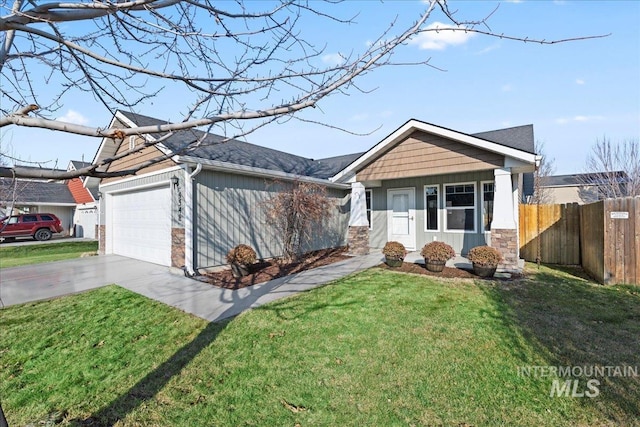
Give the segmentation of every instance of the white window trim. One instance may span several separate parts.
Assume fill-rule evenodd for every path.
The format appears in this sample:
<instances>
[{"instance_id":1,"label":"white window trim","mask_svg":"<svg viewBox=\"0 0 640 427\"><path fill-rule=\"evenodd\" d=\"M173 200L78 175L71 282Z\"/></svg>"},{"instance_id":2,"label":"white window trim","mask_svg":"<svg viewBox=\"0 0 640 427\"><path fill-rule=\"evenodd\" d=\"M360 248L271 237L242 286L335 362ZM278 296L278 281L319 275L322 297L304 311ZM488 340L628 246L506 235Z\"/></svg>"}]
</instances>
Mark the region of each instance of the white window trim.
<instances>
[{"instance_id":1,"label":"white window trim","mask_svg":"<svg viewBox=\"0 0 640 427\"><path fill-rule=\"evenodd\" d=\"M442 201L440 189L440 184L431 184L429 185L424 185L423 189L424 215L424 231L433 233L440 232L442 204ZM427 221L428 217L427 212L427 200L426 189L431 187L435 187L437 191L436 200L437 198L437 225L436 229L427 229L428 225Z\"/></svg>"},{"instance_id":2,"label":"white window trim","mask_svg":"<svg viewBox=\"0 0 640 427\"><path fill-rule=\"evenodd\" d=\"M480 227L481 225L482 230L485 234L489 234L491 233L490 229L488 230L484 230L484 184L486 184L490 183L494 185L494 201L495 199L495 181L491 180L487 180L485 181L481 181L480 184L480 202L481 210L480 208L481 214L481 222Z\"/></svg>"},{"instance_id":3,"label":"white window trim","mask_svg":"<svg viewBox=\"0 0 640 427\"><path fill-rule=\"evenodd\" d=\"M473 181L471 182L463 182L447 183L443 184L443 196L442 194L444 217L444 232L450 233L463 234L474 234L478 232L478 208L477 204L478 200L477 193L477 182ZM447 212L449 209L458 210L467 209L471 207L455 207L449 208L446 204L446 188L449 186L456 186L459 185L473 185L474 203L473 210L474 208L474 213L473 217L474 221L474 230L448 230L448 216Z\"/></svg>"},{"instance_id":4,"label":"white window trim","mask_svg":"<svg viewBox=\"0 0 640 427\"><path fill-rule=\"evenodd\" d=\"M129 150L133 150L135 148L136 142L136 137L133 135L132 134L129 138Z\"/></svg>"},{"instance_id":5,"label":"white window trim","mask_svg":"<svg viewBox=\"0 0 640 427\"><path fill-rule=\"evenodd\" d=\"M373 190L371 189L365 189L365 205L366 205L366 193L368 193L370 202L371 202L371 206L365 206L366 207L366 212L370 213L369 214L370 221L369 222L369 230L373 230L373 211L372 207L373 203Z\"/></svg>"}]
</instances>

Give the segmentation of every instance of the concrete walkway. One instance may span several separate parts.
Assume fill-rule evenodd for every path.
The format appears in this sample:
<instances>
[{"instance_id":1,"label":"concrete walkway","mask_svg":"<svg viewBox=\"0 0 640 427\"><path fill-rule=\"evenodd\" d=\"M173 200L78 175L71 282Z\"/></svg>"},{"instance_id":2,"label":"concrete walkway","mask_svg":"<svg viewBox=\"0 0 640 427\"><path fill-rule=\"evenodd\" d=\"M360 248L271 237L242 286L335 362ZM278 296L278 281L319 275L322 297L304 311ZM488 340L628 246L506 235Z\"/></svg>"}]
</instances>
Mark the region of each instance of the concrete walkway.
<instances>
[{"instance_id":1,"label":"concrete walkway","mask_svg":"<svg viewBox=\"0 0 640 427\"><path fill-rule=\"evenodd\" d=\"M171 273L166 267L114 255L90 257L0 270L0 297L5 306L53 298L97 288L113 283L130 290L213 322L236 315L248 309L316 287L379 264L382 260L381 253L373 253L277 279L261 284L238 290L227 290Z\"/></svg>"}]
</instances>

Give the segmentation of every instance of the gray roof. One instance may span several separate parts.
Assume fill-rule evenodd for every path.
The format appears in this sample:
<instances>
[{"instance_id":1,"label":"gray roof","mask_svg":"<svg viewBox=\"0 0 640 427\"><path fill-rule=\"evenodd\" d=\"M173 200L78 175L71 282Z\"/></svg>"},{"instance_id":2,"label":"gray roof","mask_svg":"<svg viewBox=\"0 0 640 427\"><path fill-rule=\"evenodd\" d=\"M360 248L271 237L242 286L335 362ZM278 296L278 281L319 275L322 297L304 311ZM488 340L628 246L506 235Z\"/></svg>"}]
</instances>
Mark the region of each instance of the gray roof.
<instances>
[{"instance_id":1,"label":"gray roof","mask_svg":"<svg viewBox=\"0 0 640 427\"><path fill-rule=\"evenodd\" d=\"M323 179L329 178L337 173L363 153L359 153L316 160L233 139L228 139L222 136L192 129L176 132L170 137L162 141L163 145L176 154L192 156L204 159L220 161L240 165ZM134 113L120 111L124 115L138 126L150 126L167 123L164 121ZM197 147L187 147L192 143L203 139ZM162 134L155 134L156 139Z\"/></svg>"},{"instance_id":2,"label":"gray roof","mask_svg":"<svg viewBox=\"0 0 640 427\"><path fill-rule=\"evenodd\" d=\"M168 138L162 141L163 145L176 154L258 168L323 179L327 179L337 174L365 153L356 153L328 158L315 160L253 144L194 129L176 132ZM530 153L534 153L534 146L533 125L520 126L469 135L475 137ZM161 120L130 112L119 111L138 126L152 126L168 123ZM202 141L196 146L188 146L197 141ZM152 134L157 138L164 134Z\"/></svg>"},{"instance_id":3,"label":"gray roof","mask_svg":"<svg viewBox=\"0 0 640 427\"><path fill-rule=\"evenodd\" d=\"M91 162L78 161L72 160L71 163L76 171L77 170L78 170L91 165Z\"/></svg>"},{"instance_id":4,"label":"gray roof","mask_svg":"<svg viewBox=\"0 0 640 427\"><path fill-rule=\"evenodd\" d=\"M611 173L603 172L575 174L562 175L548 176L541 179L540 185L544 187L576 186L589 185L596 185L599 183L610 182L610 176L616 179L621 183L628 181L628 175L623 171L616 171Z\"/></svg>"},{"instance_id":5,"label":"gray roof","mask_svg":"<svg viewBox=\"0 0 640 427\"><path fill-rule=\"evenodd\" d=\"M74 204L76 203L66 183L17 179L16 203L23 204L37 204L41 203L58 204ZM12 198L13 180L5 178L0 178L0 198L7 203Z\"/></svg>"},{"instance_id":6,"label":"gray roof","mask_svg":"<svg viewBox=\"0 0 640 427\"><path fill-rule=\"evenodd\" d=\"M533 125L526 125L490 131L472 134L472 136L500 144L501 145L517 149L528 153L535 154L534 145L534 140Z\"/></svg>"}]
</instances>

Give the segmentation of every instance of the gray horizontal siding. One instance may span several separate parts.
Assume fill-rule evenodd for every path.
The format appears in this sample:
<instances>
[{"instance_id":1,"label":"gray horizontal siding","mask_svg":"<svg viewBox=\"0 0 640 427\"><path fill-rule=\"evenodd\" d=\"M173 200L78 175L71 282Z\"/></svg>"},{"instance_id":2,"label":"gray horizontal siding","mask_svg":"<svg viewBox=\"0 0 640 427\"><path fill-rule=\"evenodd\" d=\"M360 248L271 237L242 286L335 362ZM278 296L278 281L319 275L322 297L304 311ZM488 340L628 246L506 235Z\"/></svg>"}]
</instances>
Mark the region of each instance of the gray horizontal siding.
<instances>
[{"instance_id":1,"label":"gray horizontal siding","mask_svg":"<svg viewBox=\"0 0 640 427\"><path fill-rule=\"evenodd\" d=\"M195 240L194 255L198 269L226 264L225 255L234 245L247 244L253 247L261 259L282 255L282 249L278 233L266 223L262 203L282 188L282 184L277 184L261 178L211 171L204 171L197 175L194 194L196 210L194 217ZM329 222L326 232L315 234L310 250L345 245L349 212L344 207L346 191L329 189L328 194L335 203L334 215Z\"/></svg>"},{"instance_id":2,"label":"gray horizontal siding","mask_svg":"<svg viewBox=\"0 0 640 427\"><path fill-rule=\"evenodd\" d=\"M473 246L490 244L490 235L483 232L471 233L456 233L444 232L444 215L443 184L448 184L466 182L476 182L476 218L478 229L482 229L482 213L480 203L480 181L494 181L494 172L490 171L471 172L383 181L383 187L369 188L372 192L372 229L370 233L370 247L375 248L382 248L387 241L387 189L415 187L415 195L416 247L418 251L427 243L435 239L450 244L458 254L466 254ZM440 232L425 232L425 226L424 185L439 185L439 195L441 206L439 214Z\"/></svg>"}]
</instances>

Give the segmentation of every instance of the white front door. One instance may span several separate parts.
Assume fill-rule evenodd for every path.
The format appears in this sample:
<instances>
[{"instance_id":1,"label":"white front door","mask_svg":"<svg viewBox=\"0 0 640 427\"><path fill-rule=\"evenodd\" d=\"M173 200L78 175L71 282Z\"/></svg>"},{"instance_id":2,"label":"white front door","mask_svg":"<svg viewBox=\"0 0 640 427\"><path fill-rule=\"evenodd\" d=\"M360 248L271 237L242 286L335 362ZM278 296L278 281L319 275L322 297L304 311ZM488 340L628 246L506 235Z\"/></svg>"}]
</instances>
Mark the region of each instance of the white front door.
<instances>
[{"instance_id":1,"label":"white front door","mask_svg":"<svg viewBox=\"0 0 640 427\"><path fill-rule=\"evenodd\" d=\"M415 221L415 188L403 188L401 189L389 189L387 192L388 241L397 241L401 243L409 250L415 250L416 246Z\"/></svg>"}]
</instances>

